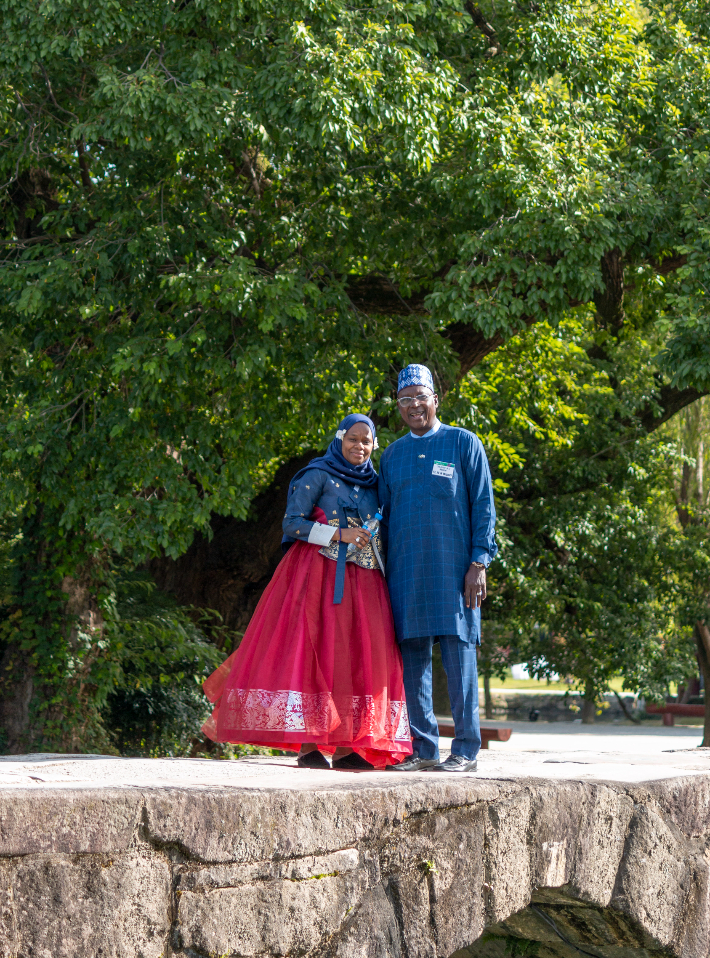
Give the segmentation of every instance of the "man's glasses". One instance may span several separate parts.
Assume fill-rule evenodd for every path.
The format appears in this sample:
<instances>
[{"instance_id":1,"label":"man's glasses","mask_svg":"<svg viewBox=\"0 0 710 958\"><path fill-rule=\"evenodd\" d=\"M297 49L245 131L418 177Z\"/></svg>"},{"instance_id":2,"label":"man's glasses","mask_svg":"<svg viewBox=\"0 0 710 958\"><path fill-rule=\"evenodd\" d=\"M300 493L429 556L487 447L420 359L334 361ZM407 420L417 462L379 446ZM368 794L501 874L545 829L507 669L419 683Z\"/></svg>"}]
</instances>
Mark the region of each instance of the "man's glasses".
<instances>
[{"instance_id":1,"label":"man's glasses","mask_svg":"<svg viewBox=\"0 0 710 958\"><path fill-rule=\"evenodd\" d=\"M422 394L418 394L412 397L410 396L397 399L397 403L401 408L406 409L410 407L413 403L422 404L427 403L429 399L433 398L432 395Z\"/></svg>"}]
</instances>

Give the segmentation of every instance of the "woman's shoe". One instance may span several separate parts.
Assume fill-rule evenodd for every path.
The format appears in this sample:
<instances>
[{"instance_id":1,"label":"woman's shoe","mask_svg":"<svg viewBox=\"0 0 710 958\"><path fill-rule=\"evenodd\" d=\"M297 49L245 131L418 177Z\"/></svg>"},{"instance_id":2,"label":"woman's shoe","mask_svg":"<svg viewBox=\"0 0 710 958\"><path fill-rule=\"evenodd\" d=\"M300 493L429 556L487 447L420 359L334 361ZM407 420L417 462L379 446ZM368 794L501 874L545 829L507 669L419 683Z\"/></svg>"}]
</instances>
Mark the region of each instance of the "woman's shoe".
<instances>
[{"instance_id":1,"label":"woman's shoe","mask_svg":"<svg viewBox=\"0 0 710 958\"><path fill-rule=\"evenodd\" d=\"M332 760L332 768L336 770L353 771L367 771L374 770L376 766L363 759L358 753L353 752L344 757Z\"/></svg>"},{"instance_id":2,"label":"woman's shoe","mask_svg":"<svg viewBox=\"0 0 710 958\"><path fill-rule=\"evenodd\" d=\"M326 758L316 749L298 756L297 762L298 766L302 768L321 769L325 770L331 767Z\"/></svg>"}]
</instances>

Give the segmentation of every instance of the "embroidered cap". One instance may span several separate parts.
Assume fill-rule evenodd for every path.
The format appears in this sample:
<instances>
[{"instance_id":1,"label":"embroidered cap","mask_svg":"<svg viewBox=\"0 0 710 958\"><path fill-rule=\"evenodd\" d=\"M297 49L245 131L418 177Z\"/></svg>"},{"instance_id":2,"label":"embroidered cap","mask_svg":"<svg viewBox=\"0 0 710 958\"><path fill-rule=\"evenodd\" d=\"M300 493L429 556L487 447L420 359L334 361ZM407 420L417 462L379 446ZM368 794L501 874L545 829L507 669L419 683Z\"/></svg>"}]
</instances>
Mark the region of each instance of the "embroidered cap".
<instances>
[{"instance_id":1,"label":"embroidered cap","mask_svg":"<svg viewBox=\"0 0 710 958\"><path fill-rule=\"evenodd\" d=\"M398 393L403 389L409 386L416 385L420 385L430 388L433 394L435 391L432 374L426 366L419 364L410 364L400 372L398 378L397 389Z\"/></svg>"}]
</instances>

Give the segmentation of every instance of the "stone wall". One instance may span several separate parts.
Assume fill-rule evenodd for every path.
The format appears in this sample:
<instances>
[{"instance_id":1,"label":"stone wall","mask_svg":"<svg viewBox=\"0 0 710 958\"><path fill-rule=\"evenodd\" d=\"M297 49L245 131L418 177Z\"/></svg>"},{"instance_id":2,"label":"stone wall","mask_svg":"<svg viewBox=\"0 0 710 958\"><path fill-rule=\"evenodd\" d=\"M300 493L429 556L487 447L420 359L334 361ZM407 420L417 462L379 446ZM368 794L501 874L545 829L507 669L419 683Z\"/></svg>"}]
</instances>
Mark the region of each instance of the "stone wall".
<instances>
[{"instance_id":1,"label":"stone wall","mask_svg":"<svg viewBox=\"0 0 710 958\"><path fill-rule=\"evenodd\" d=\"M314 955L332 958L448 958L453 955L502 957L510 940L541 943L537 951L517 952L545 956L595 956L707 958L710 953L710 774L683 769L650 782L584 780L590 770L572 767L567 778L543 779L520 758L507 771L486 755L479 777L421 775L312 773L287 769L290 785L281 778L241 782L234 762L234 783L165 786L0 788L0 957L5 958L91 958ZM540 914L557 915L561 939Z\"/></svg>"}]
</instances>

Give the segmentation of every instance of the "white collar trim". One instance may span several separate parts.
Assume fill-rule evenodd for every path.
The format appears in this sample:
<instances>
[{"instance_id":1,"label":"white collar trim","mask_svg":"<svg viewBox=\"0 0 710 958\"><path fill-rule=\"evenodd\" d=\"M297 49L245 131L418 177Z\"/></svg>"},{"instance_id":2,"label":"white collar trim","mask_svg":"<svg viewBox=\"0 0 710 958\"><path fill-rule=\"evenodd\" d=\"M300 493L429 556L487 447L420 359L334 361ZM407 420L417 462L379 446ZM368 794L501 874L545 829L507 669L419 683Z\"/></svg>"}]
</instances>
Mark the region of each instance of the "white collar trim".
<instances>
[{"instance_id":1,"label":"white collar trim","mask_svg":"<svg viewBox=\"0 0 710 958\"><path fill-rule=\"evenodd\" d=\"M410 436L415 439L424 439L433 436L440 429L441 425L440 421L436 418L434 425L423 435L419 436L410 431Z\"/></svg>"}]
</instances>

